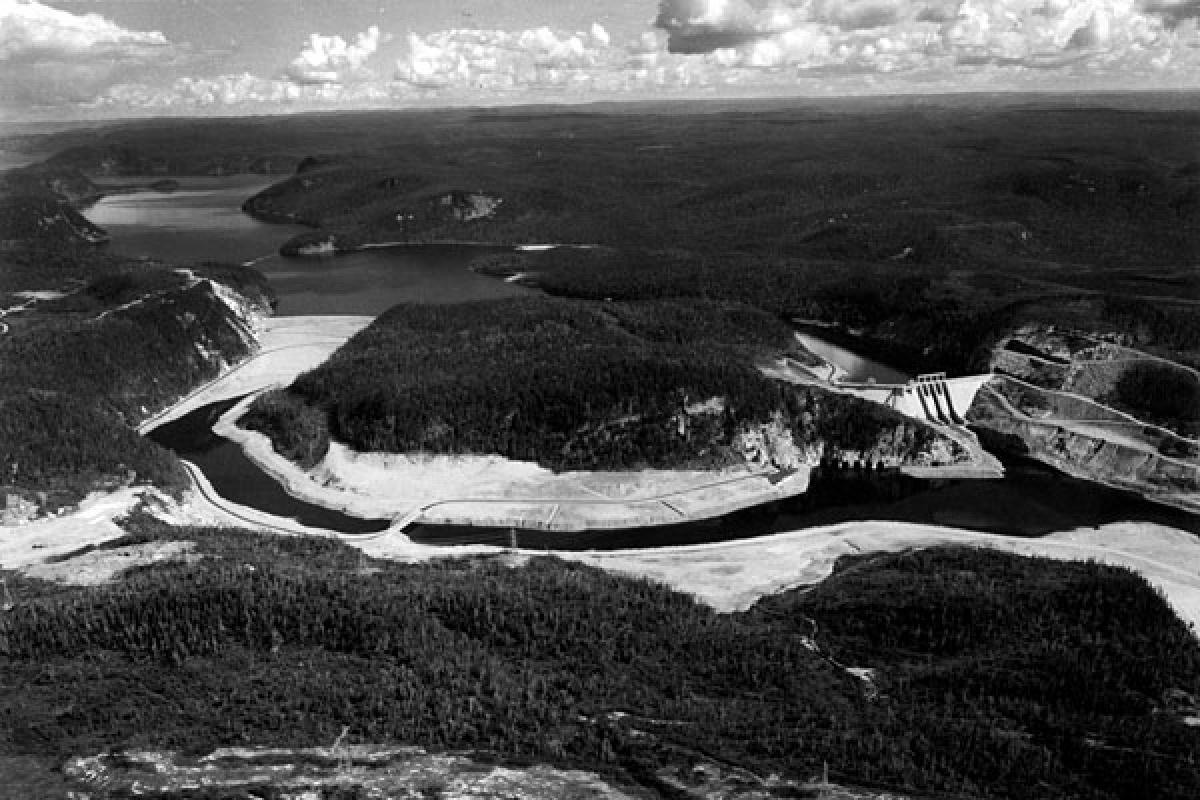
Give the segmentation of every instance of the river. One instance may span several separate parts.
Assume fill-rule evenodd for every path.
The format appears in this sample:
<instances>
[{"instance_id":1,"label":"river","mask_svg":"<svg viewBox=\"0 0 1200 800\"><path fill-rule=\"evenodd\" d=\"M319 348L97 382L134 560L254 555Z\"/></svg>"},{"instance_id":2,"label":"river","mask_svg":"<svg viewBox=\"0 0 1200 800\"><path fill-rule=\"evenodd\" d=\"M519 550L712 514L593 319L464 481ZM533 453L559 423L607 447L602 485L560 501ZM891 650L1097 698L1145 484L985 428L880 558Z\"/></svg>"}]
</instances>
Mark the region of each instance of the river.
<instances>
[{"instance_id":1,"label":"river","mask_svg":"<svg viewBox=\"0 0 1200 800\"><path fill-rule=\"evenodd\" d=\"M260 176L186 180L178 192L137 191L109 196L88 210L86 215L111 233L110 251L131 257L183 263L211 260L252 262L267 275L280 298L279 314L377 314L398 302L450 302L511 296L531 290L469 272L469 258L493 248L428 246L377 250L345 256L286 258L274 254L280 243L302 228L261 223L239 212L242 200L267 185ZM1024 536L1124 520L1152 521L1200 534L1200 517L1146 501L1139 496L1071 478L1031 460L1008 459L1005 478L997 480L922 480L901 475L826 469L817 471L805 495L719 518L680 525L568 534L524 531L515 534L522 547L561 549L603 549L664 546L734 539L851 520L880 519L925 523ZM386 529L390 520L363 520L297 500L249 461L238 447L211 432L211 424L229 402L203 408L148 435L198 466L218 493L226 499L311 526L352 534ZM847 370L846 380L902 382L910 376L808 333L804 345ZM449 545L479 542L504 545L512 542L511 530L417 525L406 531L416 541Z\"/></svg>"},{"instance_id":2,"label":"river","mask_svg":"<svg viewBox=\"0 0 1200 800\"><path fill-rule=\"evenodd\" d=\"M479 544L510 545L515 537L520 546L533 549L592 550L659 547L738 539L854 520L894 520L956 527L1017 536L1039 536L1054 531L1131 519L1151 521L1200 534L1200 517L1150 502L1133 493L1112 490L1066 476L1030 459L1007 459L1004 480L926 480L900 474L826 468L815 470L807 492L795 497L717 518L684 524L583 532L560 532L417 524L405 531L416 542L444 545ZM389 519L361 519L296 499L248 459L239 446L211 432L213 423L239 400L234 399L208 405L151 431L147 436L199 467L220 496L228 500L309 526L347 533L365 533L383 530L391 524Z\"/></svg>"}]
</instances>

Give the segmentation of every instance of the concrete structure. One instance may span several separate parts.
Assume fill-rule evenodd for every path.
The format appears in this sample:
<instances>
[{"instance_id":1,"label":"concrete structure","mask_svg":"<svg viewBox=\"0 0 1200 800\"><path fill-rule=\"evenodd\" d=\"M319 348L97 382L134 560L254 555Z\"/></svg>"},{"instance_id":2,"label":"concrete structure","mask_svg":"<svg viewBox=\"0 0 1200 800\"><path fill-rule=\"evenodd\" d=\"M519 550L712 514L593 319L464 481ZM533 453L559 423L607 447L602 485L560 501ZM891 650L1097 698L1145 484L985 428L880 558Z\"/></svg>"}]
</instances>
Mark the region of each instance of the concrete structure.
<instances>
[{"instance_id":1,"label":"concrete structure","mask_svg":"<svg viewBox=\"0 0 1200 800\"><path fill-rule=\"evenodd\" d=\"M992 375L976 375L950 379L943 373L933 373L919 376L906 384L838 383L837 388L868 400L889 406L908 416L936 424L951 425L962 425L966 413L980 388L990 379Z\"/></svg>"}]
</instances>

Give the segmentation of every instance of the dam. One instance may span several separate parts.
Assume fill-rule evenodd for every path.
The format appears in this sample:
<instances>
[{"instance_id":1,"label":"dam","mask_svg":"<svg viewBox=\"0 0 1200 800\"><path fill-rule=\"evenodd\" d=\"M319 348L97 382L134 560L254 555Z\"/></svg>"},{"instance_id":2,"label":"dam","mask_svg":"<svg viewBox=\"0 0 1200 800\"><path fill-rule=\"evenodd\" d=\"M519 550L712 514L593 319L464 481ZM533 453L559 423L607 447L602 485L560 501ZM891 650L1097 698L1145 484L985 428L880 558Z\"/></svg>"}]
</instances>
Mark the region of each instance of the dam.
<instances>
[{"instance_id":1,"label":"dam","mask_svg":"<svg viewBox=\"0 0 1200 800\"><path fill-rule=\"evenodd\" d=\"M938 425L963 425L965 415L979 390L992 376L988 374L949 378L943 373L922 374L905 383L883 384L871 382L840 382L836 384L838 390L890 407L908 416Z\"/></svg>"}]
</instances>

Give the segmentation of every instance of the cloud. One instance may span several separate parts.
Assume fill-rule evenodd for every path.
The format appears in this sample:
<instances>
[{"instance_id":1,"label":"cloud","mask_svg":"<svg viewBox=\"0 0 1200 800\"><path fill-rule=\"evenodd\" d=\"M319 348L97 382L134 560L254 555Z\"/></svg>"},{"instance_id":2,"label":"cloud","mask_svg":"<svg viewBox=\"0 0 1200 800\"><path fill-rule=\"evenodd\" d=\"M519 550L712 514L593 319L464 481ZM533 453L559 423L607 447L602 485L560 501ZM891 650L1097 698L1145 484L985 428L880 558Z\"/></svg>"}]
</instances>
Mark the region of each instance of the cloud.
<instances>
[{"instance_id":1,"label":"cloud","mask_svg":"<svg viewBox=\"0 0 1200 800\"><path fill-rule=\"evenodd\" d=\"M159 53L170 44L160 31L143 32L128 30L97 14L76 15L30 0L0 0L0 64L20 61L61 60L78 57L143 60Z\"/></svg>"},{"instance_id":2,"label":"cloud","mask_svg":"<svg viewBox=\"0 0 1200 800\"><path fill-rule=\"evenodd\" d=\"M1173 27L1188 19L1195 19L1200 18L1200 0L1146 0L1141 7L1146 13L1157 15L1163 18L1169 26Z\"/></svg>"},{"instance_id":3,"label":"cloud","mask_svg":"<svg viewBox=\"0 0 1200 800\"><path fill-rule=\"evenodd\" d=\"M338 83L369 76L365 69L366 62L377 51L382 38L380 30L377 26L371 26L367 31L357 34L353 43L348 43L340 36L325 36L315 33L310 35L308 46L292 61L287 70L287 76L296 83L307 84Z\"/></svg>"},{"instance_id":4,"label":"cloud","mask_svg":"<svg viewBox=\"0 0 1200 800\"><path fill-rule=\"evenodd\" d=\"M348 107L381 106L403 98L403 94L385 82L362 82L347 86L334 83L299 84L289 79L268 79L248 73L219 75L212 77L182 77L165 86L155 86L140 82L119 84L111 87L87 107L96 110L136 110L177 113L235 113Z\"/></svg>"},{"instance_id":5,"label":"cloud","mask_svg":"<svg viewBox=\"0 0 1200 800\"><path fill-rule=\"evenodd\" d=\"M407 56L397 62L395 75L397 80L422 89L520 89L558 87L570 85L606 83L619 72L628 54L627 50L613 45L610 35L602 25L594 24L588 32L567 32L544 27L515 31L472 29L453 29L434 32L426 35L409 34Z\"/></svg>"},{"instance_id":6,"label":"cloud","mask_svg":"<svg viewBox=\"0 0 1200 800\"><path fill-rule=\"evenodd\" d=\"M151 65L174 63L186 52L169 42L161 32L129 30L97 14L75 15L32 0L0 0L0 106L19 108L75 102L92 98L110 84L133 72Z\"/></svg>"},{"instance_id":7,"label":"cloud","mask_svg":"<svg viewBox=\"0 0 1200 800\"><path fill-rule=\"evenodd\" d=\"M0 104L28 104L51 95L102 113L238 113L455 102L486 103L649 95L653 93L709 94L782 93L833 94L945 90L1152 86L1195 87L1200 73L1200 0L691 0L662 0L654 27L619 43L600 24L576 31L544 27L510 30L456 28L408 35L392 72L380 68L382 45L391 38L374 26L349 38L312 34L299 54L270 79L247 73L178 77L179 70L138 70L131 65L168 63L182 52L157 33L128 31L94 15L77 17L30 2L0 0L0 9L38 9L38 14L92 32L68 48L69 34L41 38L57 45L33 44L34 36L0 31L9 63L42 63L55 51L57 70L34 90L10 80L0 62ZM99 62L119 65L92 69L90 53L112 48L117 57Z\"/></svg>"},{"instance_id":8,"label":"cloud","mask_svg":"<svg viewBox=\"0 0 1200 800\"><path fill-rule=\"evenodd\" d=\"M1200 15L1200 0L927 0L918 3L907 0L662 0L655 25L666 32L671 53L701 55L728 68L779 70L846 70L867 73L890 73L933 69L951 73L955 67L995 66L1041 70L1078 63L1116 73L1121 63L1162 68L1197 43L1194 29L1182 36L1171 30Z\"/></svg>"}]
</instances>

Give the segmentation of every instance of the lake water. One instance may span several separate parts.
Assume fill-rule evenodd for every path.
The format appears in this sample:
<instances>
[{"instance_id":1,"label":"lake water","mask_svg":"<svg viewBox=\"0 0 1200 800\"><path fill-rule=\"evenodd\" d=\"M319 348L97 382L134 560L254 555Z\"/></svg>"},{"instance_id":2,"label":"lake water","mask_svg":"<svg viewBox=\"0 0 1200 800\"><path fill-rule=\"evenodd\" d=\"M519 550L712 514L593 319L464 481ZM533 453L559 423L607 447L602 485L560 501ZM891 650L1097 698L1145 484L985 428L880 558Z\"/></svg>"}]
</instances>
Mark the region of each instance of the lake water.
<instances>
[{"instance_id":1,"label":"lake water","mask_svg":"<svg viewBox=\"0 0 1200 800\"><path fill-rule=\"evenodd\" d=\"M272 225L261 222L240 211L243 200L269 186L272 181L262 176L238 176L233 178L179 178L180 189L172 192L138 191L110 194L82 212L87 218L110 233L109 251L126 257L154 259L174 263L192 263L210 260L235 263L243 263L276 253L281 243L307 229L297 225ZM153 183L163 176L142 176L122 179L124 185ZM122 184L112 183L101 186L117 191Z\"/></svg>"},{"instance_id":2,"label":"lake water","mask_svg":"<svg viewBox=\"0 0 1200 800\"><path fill-rule=\"evenodd\" d=\"M83 213L110 234L109 252L136 259L151 259L180 264L214 261L252 264L267 276L278 297L277 313L284 316L319 314L377 315L400 302L443 303L509 297L532 293L531 289L479 275L466 268L471 259L481 254L508 250L504 248L439 245L387 248L337 256L288 258L278 255L280 245L298 233L312 230L299 225L278 225L261 222L240 211L241 202L270 184L260 176L240 176L233 178L180 178L181 189L173 192L139 191L108 195ZM146 184L157 178L125 179Z\"/></svg>"},{"instance_id":3,"label":"lake water","mask_svg":"<svg viewBox=\"0 0 1200 800\"><path fill-rule=\"evenodd\" d=\"M908 382L912 376L887 365L866 357L809 333L798 333L797 338L806 349L844 370L846 374L841 379L847 382L873 382L881 384L903 384Z\"/></svg>"},{"instance_id":4,"label":"lake water","mask_svg":"<svg viewBox=\"0 0 1200 800\"><path fill-rule=\"evenodd\" d=\"M88 216L110 232L114 253L179 263L210 259L241 262L255 260L280 295L283 314L377 314L399 301L450 302L526 293L531 290L468 272L465 264L484 247L424 247L382 250L327 258L283 258L273 254L281 243L302 228L259 223L238 211L243 199L266 185L259 179L240 178L190 183L175 193L139 192L108 197L88 212ZM805 495L715 519L681 525L570 534L520 531L517 538L522 547L562 549L601 549L666 546L741 538L851 520L890 519L1025 536L1122 520L1152 521L1200 534L1200 517L1146 501L1140 496L1073 479L1031 460L1006 460L1007 477L997 480L921 480L892 473L819 470ZM237 446L211 433L211 424L231 403L205 407L148 435L200 467L218 493L235 502L320 528L358 534L387 528L389 520L364 520L297 500L251 463ZM850 381L904 382L910 376L807 333L804 345L847 370ZM508 545L511 530L418 525L407 531L417 541L448 545L480 542Z\"/></svg>"}]
</instances>

